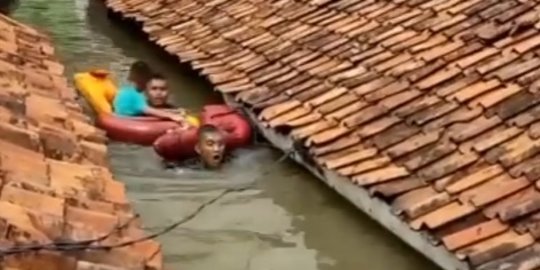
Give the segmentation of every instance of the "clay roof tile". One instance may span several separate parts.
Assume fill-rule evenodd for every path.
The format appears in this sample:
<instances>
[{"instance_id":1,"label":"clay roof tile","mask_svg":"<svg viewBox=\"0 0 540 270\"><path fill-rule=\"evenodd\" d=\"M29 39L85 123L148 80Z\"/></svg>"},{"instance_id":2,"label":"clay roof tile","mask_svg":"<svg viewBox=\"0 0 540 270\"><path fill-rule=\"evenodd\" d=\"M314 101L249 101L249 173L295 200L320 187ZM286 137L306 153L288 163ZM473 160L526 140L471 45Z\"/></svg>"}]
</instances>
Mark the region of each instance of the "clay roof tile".
<instances>
[{"instance_id":1,"label":"clay roof tile","mask_svg":"<svg viewBox=\"0 0 540 270\"><path fill-rule=\"evenodd\" d=\"M112 178L107 165L105 139L101 131L94 127L86 117L76 99L77 95L62 76L64 68L56 59L49 39L31 28L0 15L0 25L1 31L0 54L12 54L0 62L0 71L3 86L0 95L0 119L4 120L0 125L0 184L2 192L0 196L1 240L3 248L18 245L41 243L49 245L58 239L79 241L86 237L97 237L109 234L122 218L133 214L128 207L124 186ZM101 262L101 267L112 267L129 268L135 265L161 268L160 245L150 240L147 245L154 245L154 250L144 250L137 247L126 247L121 251L112 250L109 254L97 252L90 257L85 251L76 256L64 253L49 253L33 252L33 256L9 256L0 263L0 268L33 268L37 265L45 269L73 269ZM122 231L122 237L114 233L107 241L112 244L135 238ZM127 224L128 230L134 230L137 224ZM10 227L9 231L5 230L6 225Z\"/></svg>"},{"instance_id":2,"label":"clay roof tile","mask_svg":"<svg viewBox=\"0 0 540 270\"><path fill-rule=\"evenodd\" d=\"M539 161L540 121L538 93L540 89L540 46L537 17L538 3L534 1L454 0L283 1L264 3L245 1L220 1L213 3L195 0L180 4L170 0L162 8L134 0L108 0L115 10L140 18L150 35L183 61L190 61L216 84L218 90L260 110L257 116L272 128L284 125L291 129L290 137L303 143L320 168L335 171L372 195L384 197L384 201L405 214L400 216L414 230L422 230L435 242L441 241L458 259L467 259L471 269L496 269L503 264L515 267L536 267L534 254L536 237L540 238L540 228L534 218L539 211L535 188L540 178ZM9 133L11 142L31 148L39 134L21 131L20 127L0 126ZM31 114L37 119L61 119L69 116L32 109ZM37 86L47 86L52 80L28 70L28 77ZM99 161L99 150L87 146L85 151ZM15 86L9 91L23 95L32 90ZM0 118L11 119L15 114L0 111ZM19 67L0 62L0 66L13 71ZM186 22L172 22L173 17L186 18ZM1 44L11 51L19 47ZM58 73L60 68L48 65ZM172 29L164 28L169 23Z\"/></svg>"}]
</instances>

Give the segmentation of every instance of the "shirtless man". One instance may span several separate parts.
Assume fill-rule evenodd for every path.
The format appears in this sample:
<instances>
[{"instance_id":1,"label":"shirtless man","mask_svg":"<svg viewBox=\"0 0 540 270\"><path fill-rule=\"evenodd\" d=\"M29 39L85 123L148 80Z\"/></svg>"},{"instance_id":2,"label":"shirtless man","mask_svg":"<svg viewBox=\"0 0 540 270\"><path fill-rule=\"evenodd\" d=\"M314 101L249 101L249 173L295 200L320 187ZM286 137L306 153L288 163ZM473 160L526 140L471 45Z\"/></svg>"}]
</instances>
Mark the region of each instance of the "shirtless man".
<instances>
[{"instance_id":1,"label":"shirtless man","mask_svg":"<svg viewBox=\"0 0 540 270\"><path fill-rule=\"evenodd\" d=\"M198 135L198 140L196 145L195 150L199 157L199 161L207 168L216 168L221 166L225 159L225 143L223 135L219 129L212 125L204 125L199 128Z\"/></svg>"}]
</instances>

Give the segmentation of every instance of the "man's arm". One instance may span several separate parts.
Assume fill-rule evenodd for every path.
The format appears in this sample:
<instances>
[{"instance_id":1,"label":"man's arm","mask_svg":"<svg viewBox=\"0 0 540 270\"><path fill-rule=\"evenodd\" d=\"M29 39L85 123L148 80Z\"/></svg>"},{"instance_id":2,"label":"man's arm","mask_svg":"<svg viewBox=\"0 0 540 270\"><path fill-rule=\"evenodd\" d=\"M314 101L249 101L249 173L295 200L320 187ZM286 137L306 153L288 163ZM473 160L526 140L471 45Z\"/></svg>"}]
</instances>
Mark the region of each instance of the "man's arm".
<instances>
[{"instance_id":1,"label":"man's arm","mask_svg":"<svg viewBox=\"0 0 540 270\"><path fill-rule=\"evenodd\" d=\"M172 113L177 114L184 116L187 115L188 111L186 109L182 108L167 108L165 109L161 109L161 110Z\"/></svg>"},{"instance_id":2,"label":"man's arm","mask_svg":"<svg viewBox=\"0 0 540 270\"><path fill-rule=\"evenodd\" d=\"M150 107L151 106L147 106L143 109L144 114L161 118L165 119L169 119L176 122L180 122L182 123L184 122L184 118L180 115L176 113L167 112L167 111Z\"/></svg>"},{"instance_id":3,"label":"man's arm","mask_svg":"<svg viewBox=\"0 0 540 270\"><path fill-rule=\"evenodd\" d=\"M175 115L159 109L154 108L148 105L148 104L144 97L138 95L136 96L131 96L130 104L137 115L143 115L152 116L165 119L170 119L174 121L176 121L178 115Z\"/></svg>"}]
</instances>

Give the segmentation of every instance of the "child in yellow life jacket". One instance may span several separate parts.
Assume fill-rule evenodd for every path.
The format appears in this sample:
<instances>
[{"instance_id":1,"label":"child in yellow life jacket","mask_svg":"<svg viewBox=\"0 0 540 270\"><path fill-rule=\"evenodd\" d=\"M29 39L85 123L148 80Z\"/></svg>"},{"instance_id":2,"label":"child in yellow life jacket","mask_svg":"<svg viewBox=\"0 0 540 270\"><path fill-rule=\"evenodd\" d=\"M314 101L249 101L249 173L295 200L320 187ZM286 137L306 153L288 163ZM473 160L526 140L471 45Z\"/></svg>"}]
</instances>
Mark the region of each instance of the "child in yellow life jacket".
<instances>
[{"instance_id":1,"label":"child in yellow life jacket","mask_svg":"<svg viewBox=\"0 0 540 270\"><path fill-rule=\"evenodd\" d=\"M169 91L167 82L165 78L160 74L154 73L149 79L146 85L145 93L148 101L149 105L155 108L162 109L175 113L182 115L185 119L187 124L188 124L197 128L200 124L199 120L196 117L188 115L186 110L181 108L177 108L173 106L168 103Z\"/></svg>"}]
</instances>

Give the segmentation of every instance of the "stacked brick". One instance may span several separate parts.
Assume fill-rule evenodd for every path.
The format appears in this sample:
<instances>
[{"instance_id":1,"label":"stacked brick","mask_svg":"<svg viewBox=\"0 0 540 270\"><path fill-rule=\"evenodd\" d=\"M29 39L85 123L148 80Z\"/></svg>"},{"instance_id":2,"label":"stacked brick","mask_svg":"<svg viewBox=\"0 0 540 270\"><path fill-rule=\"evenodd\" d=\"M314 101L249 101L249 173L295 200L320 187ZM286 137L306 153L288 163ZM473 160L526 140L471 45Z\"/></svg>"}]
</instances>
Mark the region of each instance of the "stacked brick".
<instances>
[{"instance_id":1,"label":"stacked brick","mask_svg":"<svg viewBox=\"0 0 540 270\"><path fill-rule=\"evenodd\" d=\"M540 66L540 1L520 0L215 0L208 1L196 0L106 0L108 7L126 17L143 23L143 29L153 41L209 77L219 91L232 96L253 110L265 126L281 132L305 146L318 166L336 172L391 205L393 210L412 230L429 234L430 244L442 246L475 269L540 269Z\"/></svg>"},{"instance_id":2,"label":"stacked brick","mask_svg":"<svg viewBox=\"0 0 540 270\"><path fill-rule=\"evenodd\" d=\"M0 14L0 253L15 246L23 246L88 240L111 234L107 239L93 245L113 245L145 236L136 221L121 230L114 229L133 219L133 213L126 198L124 185L114 180L107 166L106 138L103 132L94 127L77 102L75 90L69 87L63 75L64 67L54 58L54 50L49 39L35 30ZM90 269L162 269L160 246L153 241L146 241L135 245L109 250L82 250L66 252L48 251L31 252L0 257L0 269L20 270L35 269L85 270Z\"/></svg>"}]
</instances>

